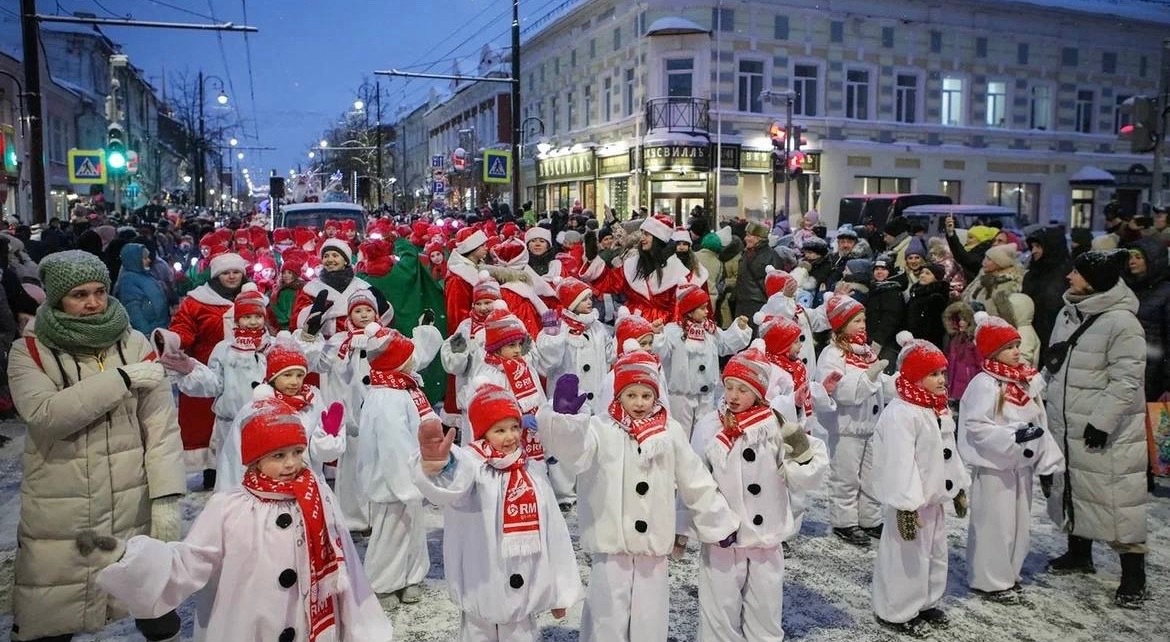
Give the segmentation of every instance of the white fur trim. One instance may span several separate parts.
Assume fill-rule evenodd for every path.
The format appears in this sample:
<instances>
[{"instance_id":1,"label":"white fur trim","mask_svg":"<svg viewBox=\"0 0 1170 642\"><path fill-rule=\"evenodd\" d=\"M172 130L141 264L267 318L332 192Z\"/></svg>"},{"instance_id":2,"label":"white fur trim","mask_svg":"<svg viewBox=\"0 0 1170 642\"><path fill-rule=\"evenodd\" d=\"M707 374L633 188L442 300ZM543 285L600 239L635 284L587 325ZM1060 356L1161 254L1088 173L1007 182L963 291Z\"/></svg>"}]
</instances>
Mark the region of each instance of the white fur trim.
<instances>
[{"instance_id":1,"label":"white fur trim","mask_svg":"<svg viewBox=\"0 0 1170 642\"><path fill-rule=\"evenodd\" d=\"M669 242L674 231L672 227L653 217L647 217L640 226L639 229L664 242Z\"/></svg>"},{"instance_id":2,"label":"white fur trim","mask_svg":"<svg viewBox=\"0 0 1170 642\"><path fill-rule=\"evenodd\" d=\"M251 397L253 401L260 401L274 397L275 391L273 387L266 383L263 383L253 388Z\"/></svg>"},{"instance_id":3,"label":"white fur trim","mask_svg":"<svg viewBox=\"0 0 1170 642\"><path fill-rule=\"evenodd\" d=\"M318 249L318 255L322 255L327 249L332 249L342 254L346 259L348 264L353 265L353 260L352 251L349 245L345 242L336 238L329 238Z\"/></svg>"},{"instance_id":4,"label":"white fur trim","mask_svg":"<svg viewBox=\"0 0 1170 642\"><path fill-rule=\"evenodd\" d=\"M690 233L687 229L680 228L675 230L672 234L670 240L675 242L692 243L692 239Z\"/></svg>"},{"instance_id":5,"label":"white fur trim","mask_svg":"<svg viewBox=\"0 0 1170 642\"><path fill-rule=\"evenodd\" d=\"M248 264L239 254L233 253L226 253L217 255L209 262L210 278L215 278L224 272L232 270L237 270L246 273Z\"/></svg>"},{"instance_id":6,"label":"white fur trim","mask_svg":"<svg viewBox=\"0 0 1170 642\"><path fill-rule=\"evenodd\" d=\"M477 230L463 241L456 244L455 251L459 254L464 255L473 251L487 242L487 237L481 230Z\"/></svg>"},{"instance_id":7,"label":"white fur trim","mask_svg":"<svg viewBox=\"0 0 1170 642\"><path fill-rule=\"evenodd\" d=\"M896 334L896 341L899 346L904 347L912 343L915 339L912 333L903 329Z\"/></svg>"},{"instance_id":8,"label":"white fur trim","mask_svg":"<svg viewBox=\"0 0 1170 642\"><path fill-rule=\"evenodd\" d=\"M524 238L525 244L534 239L542 239L551 245L552 241L552 236L550 230L539 226L530 228L525 233Z\"/></svg>"}]
</instances>

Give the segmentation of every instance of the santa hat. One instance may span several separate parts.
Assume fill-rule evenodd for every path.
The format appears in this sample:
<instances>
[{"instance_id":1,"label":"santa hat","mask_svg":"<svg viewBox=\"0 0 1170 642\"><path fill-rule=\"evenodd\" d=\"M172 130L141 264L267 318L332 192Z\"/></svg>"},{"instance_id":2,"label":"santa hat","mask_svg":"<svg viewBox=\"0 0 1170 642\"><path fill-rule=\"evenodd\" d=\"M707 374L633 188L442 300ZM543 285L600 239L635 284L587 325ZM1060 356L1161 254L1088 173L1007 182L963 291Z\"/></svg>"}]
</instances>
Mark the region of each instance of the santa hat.
<instances>
[{"instance_id":1,"label":"santa hat","mask_svg":"<svg viewBox=\"0 0 1170 642\"><path fill-rule=\"evenodd\" d=\"M467 255L486 243L487 239L486 235L480 230L470 227L466 227L459 230L455 237L455 246L454 250L460 254Z\"/></svg>"},{"instance_id":2,"label":"santa hat","mask_svg":"<svg viewBox=\"0 0 1170 642\"><path fill-rule=\"evenodd\" d=\"M501 306L493 310L485 320L485 348L488 353L494 353L510 343L522 340L528 336L528 332L522 322L514 315L509 312L503 302L499 301L496 305Z\"/></svg>"},{"instance_id":3,"label":"santa hat","mask_svg":"<svg viewBox=\"0 0 1170 642\"><path fill-rule=\"evenodd\" d=\"M628 386L638 384L648 386L653 390L656 397L660 395L658 383L658 373L653 361L645 358L645 354L640 351L630 351L617 358L613 366L614 378L614 396L617 397Z\"/></svg>"},{"instance_id":4,"label":"santa hat","mask_svg":"<svg viewBox=\"0 0 1170 642\"><path fill-rule=\"evenodd\" d=\"M498 263L505 267L516 269L522 269L528 262L529 255L525 243L517 239L511 239L501 242L491 249L491 252L496 259Z\"/></svg>"},{"instance_id":5,"label":"santa hat","mask_svg":"<svg viewBox=\"0 0 1170 642\"><path fill-rule=\"evenodd\" d=\"M618 310L615 332L619 355L625 351L626 340L631 339L636 343L642 336L655 333L652 324L640 315L631 314L628 308L621 306Z\"/></svg>"},{"instance_id":6,"label":"santa hat","mask_svg":"<svg viewBox=\"0 0 1170 642\"><path fill-rule=\"evenodd\" d=\"M541 239L551 245L552 241L552 238L550 230L535 225L527 230L524 235L524 240L525 244L535 239Z\"/></svg>"},{"instance_id":7,"label":"santa hat","mask_svg":"<svg viewBox=\"0 0 1170 642\"><path fill-rule=\"evenodd\" d=\"M346 234L352 232L356 234L357 230L357 222L352 219L344 219L340 221L340 231Z\"/></svg>"},{"instance_id":8,"label":"santa hat","mask_svg":"<svg viewBox=\"0 0 1170 642\"><path fill-rule=\"evenodd\" d=\"M323 257L325 252L331 250L338 252L344 257L348 266L353 264L352 250L346 241L336 238L327 238L318 249L318 254Z\"/></svg>"},{"instance_id":9,"label":"santa hat","mask_svg":"<svg viewBox=\"0 0 1170 642\"><path fill-rule=\"evenodd\" d=\"M559 302L565 310L572 311L583 301L592 296L592 290L588 285L578 279L572 277L568 277L560 280L556 287L556 292Z\"/></svg>"},{"instance_id":10,"label":"santa hat","mask_svg":"<svg viewBox=\"0 0 1170 642\"><path fill-rule=\"evenodd\" d=\"M324 226L324 230L327 234L331 230L336 231L339 225L339 221L335 219L326 219Z\"/></svg>"},{"instance_id":11,"label":"santa hat","mask_svg":"<svg viewBox=\"0 0 1170 642\"><path fill-rule=\"evenodd\" d=\"M242 425L240 438L241 460L245 465L251 465L266 455L280 449L296 446L307 447L307 438L303 424L293 409L283 402L271 399L260 403L255 411Z\"/></svg>"},{"instance_id":12,"label":"santa hat","mask_svg":"<svg viewBox=\"0 0 1170 642\"><path fill-rule=\"evenodd\" d=\"M264 297L254 283L245 283L242 288L239 294L235 297L233 305L233 316L237 321L245 316L252 315L259 315L264 316L266 303Z\"/></svg>"},{"instance_id":13,"label":"santa hat","mask_svg":"<svg viewBox=\"0 0 1170 642\"><path fill-rule=\"evenodd\" d=\"M500 235L504 238L514 238L520 236L520 228L514 223L509 222L503 225L500 229Z\"/></svg>"},{"instance_id":14,"label":"santa hat","mask_svg":"<svg viewBox=\"0 0 1170 642\"><path fill-rule=\"evenodd\" d=\"M474 439L481 439L491 427L500 422L508 419L521 420L522 414L519 405L511 391L477 378L473 383L474 394L467 411L468 420L471 425Z\"/></svg>"},{"instance_id":15,"label":"santa hat","mask_svg":"<svg viewBox=\"0 0 1170 642\"><path fill-rule=\"evenodd\" d=\"M282 271L289 271L295 273L298 277L302 276L302 272L306 264L308 257L304 251L290 248L280 254L282 261Z\"/></svg>"},{"instance_id":16,"label":"santa hat","mask_svg":"<svg viewBox=\"0 0 1170 642\"><path fill-rule=\"evenodd\" d=\"M975 341L977 350L981 358L989 359L1005 348L1012 342L1021 340L1021 335L1012 325L1002 318L990 315L984 311L975 312L974 319L976 324Z\"/></svg>"},{"instance_id":17,"label":"santa hat","mask_svg":"<svg viewBox=\"0 0 1170 642\"><path fill-rule=\"evenodd\" d=\"M490 300L495 301L501 298L500 286L491 276L488 272L482 270L479 274L479 279L472 289L472 302L483 300Z\"/></svg>"},{"instance_id":18,"label":"santa hat","mask_svg":"<svg viewBox=\"0 0 1170 642\"><path fill-rule=\"evenodd\" d=\"M359 245L361 259L359 263L359 270L362 274L374 277L382 277L390 272L395 262L395 258L391 251L391 245L384 239L369 239Z\"/></svg>"},{"instance_id":19,"label":"santa hat","mask_svg":"<svg viewBox=\"0 0 1170 642\"><path fill-rule=\"evenodd\" d=\"M731 357L723 371L723 380L733 379L741 382L749 386L761 400L766 398L770 370L771 366L765 354L754 348L750 348Z\"/></svg>"},{"instance_id":20,"label":"santa hat","mask_svg":"<svg viewBox=\"0 0 1170 642\"><path fill-rule=\"evenodd\" d=\"M377 344L368 348L369 362L371 370L386 371L399 370L412 357L414 350L414 345L412 341L400 332L396 330L383 328L376 333L385 334Z\"/></svg>"},{"instance_id":21,"label":"santa hat","mask_svg":"<svg viewBox=\"0 0 1170 642\"><path fill-rule=\"evenodd\" d=\"M273 241L275 245L290 244L295 243L292 229L280 227L273 230Z\"/></svg>"},{"instance_id":22,"label":"santa hat","mask_svg":"<svg viewBox=\"0 0 1170 642\"><path fill-rule=\"evenodd\" d=\"M796 283L796 279L792 275L785 271L778 269L771 265L767 265L765 269L766 273L764 287L766 296L770 298L776 294L782 292L792 283Z\"/></svg>"},{"instance_id":23,"label":"santa hat","mask_svg":"<svg viewBox=\"0 0 1170 642\"><path fill-rule=\"evenodd\" d=\"M801 337L802 331L800 327L795 321L780 315L766 317L759 325L759 334L764 342L766 352L770 354L787 354L794 342Z\"/></svg>"},{"instance_id":24,"label":"santa hat","mask_svg":"<svg viewBox=\"0 0 1170 642\"><path fill-rule=\"evenodd\" d=\"M200 249L207 249L209 255L213 255L228 251L228 242L218 235L213 233L205 235L200 239L199 243Z\"/></svg>"},{"instance_id":25,"label":"santa hat","mask_svg":"<svg viewBox=\"0 0 1170 642\"><path fill-rule=\"evenodd\" d=\"M685 283L678 286L676 290L676 317L681 320L686 315L692 311L705 306L710 303L710 297L705 287L703 287L690 283Z\"/></svg>"},{"instance_id":26,"label":"santa hat","mask_svg":"<svg viewBox=\"0 0 1170 642\"><path fill-rule=\"evenodd\" d=\"M646 218L639 228L640 230L649 234L665 243L669 241L674 231L674 223L669 217L660 215Z\"/></svg>"},{"instance_id":27,"label":"santa hat","mask_svg":"<svg viewBox=\"0 0 1170 642\"><path fill-rule=\"evenodd\" d=\"M214 256L211 260L209 265L210 269L210 278L214 278L227 271L235 270L242 272L246 272L248 267L248 263L240 254L228 252Z\"/></svg>"},{"instance_id":28,"label":"santa hat","mask_svg":"<svg viewBox=\"0 0 1170 642\"><path fill-rule=\"evenodd\" d=\"M267 365L265 377L265 382L271 382L279 375L290 370L299 369L308 372L308 365L304 355L291 340L291 336L286 332L282 332L280 337L267 352ZM287 337L288 340L278 340Z\"/></svg>"},{"instance_id":29,"label":"santa hat","mask_svg":"<svg viewBox=\"0 0 1170 642\"><path fill-rule=\"evenodd\" d=\"M828 319L832 330L836 331L841 329L856 315L864 312L864 307L860 303L848 296L842 295L835 295L831 297L828 297L825 305Z\"/></svg>"},{"instance_id":30,"label":"santa hat","mask_svg":"<svg viewBox=\"0 0 1170 642\"><path fill-rule=\"evenodd\" d=\"M356 290L348 299L347 316L352 314L355 309L362 306L369 306L376 314L378 308L377 301L373 294L371 289L367 288Z\"/></svg>"},{"instance_id":31,"label":"santa hat","mask_svg":"<svg viewBox=\"0 0 1170 642\"><path fill-rule=\"evenodd\" d=\"M371 222L367 228L367 239L384 239L388 241L394 236L393 222L389 219L385 218L379 218Z\"/></svg>"},{"instance_id":32,"label":"santa hat","mask_svg":"<svg viewBox=\"0 0 1170 642\"><path fill-rule=\"evenodd\" d=\"M931 373L947 368L947 359L940 349L931 342L914 338L909 331L901 331L896 336L897 342L902 348L898 357L897 364L900 375L907 382L916 384Z\"/></svg>"},{"instance_id":33,"label":"santa hat","mask_svg":"<svg viewBox=\"0 0 1170 642\"><path fill-rule=\"evenodd\" d=\"M685 227L679 226L674 231L671 236L670 240L679 243L685 243L689 244L693 242L689 230Z\"/></svg>"},{"instance_id":34,"label":"santa hat","mask_svg":"<svg viewBox=\"0 0 1170 642\"><path fill-rule=\"evenodd\" d=\"M249 246L252 246L252 238L249 230L245 228L235 230L233 236L233 240L237 245L242 244Z\"/></svg>"},{"instance_id":35,"label":"santa hat","mask_svg":"<svg viewBox=\"0 0 1170 642\"><path fill-rule=\"evenodd\" d=\"M315 247L317 239L317 232L311 228L302 226L294 229L293 234L296 245L306 251L312 251Z\"/></svg>"}]
</instances>

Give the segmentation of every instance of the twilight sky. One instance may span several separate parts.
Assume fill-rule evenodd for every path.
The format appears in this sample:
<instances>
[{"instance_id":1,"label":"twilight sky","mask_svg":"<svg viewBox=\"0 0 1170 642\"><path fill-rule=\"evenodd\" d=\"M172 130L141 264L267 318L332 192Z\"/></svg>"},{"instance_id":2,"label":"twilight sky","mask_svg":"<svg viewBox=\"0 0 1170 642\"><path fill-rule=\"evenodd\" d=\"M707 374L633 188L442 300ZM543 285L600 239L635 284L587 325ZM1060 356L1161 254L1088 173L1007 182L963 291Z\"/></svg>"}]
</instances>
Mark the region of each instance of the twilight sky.
<instances>
[{"instance_id":1,"label":"twilight sky","mask_svg":"<svg viewBox=\"0 0 1170 642\"><path fill-rule=\"evenodd\" d=\"M100 17L129 16L141 20L208 23L208 16L260 28L257 34L221 33L115 27L101 27L106 35L123 46L133 65L142 69L155 87L170 89L174 76L184 72L193 76L200 70L223 78L232 103L245 125L240 145L274 147L277 151L249 151L244 162L255 175L266 175L271 168L283 173L306 159L309 144L351 107L362 79L374 82L373 70L395 68L451 74L454 57L477 59L482 45L508 46L511 3L505 0L135 0L37 0L40 13L90 12ZM383 121L392 122L399 107L412 108L422 102L432 81L382 78ZM521 0L522 26L564 4L567 0ZM8 20L19 6L17 0L0 0ZM216 82L207 82L208 108L213 108ZM251 75L248 62L248 46L251 50Z\"/></svg>"}]
</instances>

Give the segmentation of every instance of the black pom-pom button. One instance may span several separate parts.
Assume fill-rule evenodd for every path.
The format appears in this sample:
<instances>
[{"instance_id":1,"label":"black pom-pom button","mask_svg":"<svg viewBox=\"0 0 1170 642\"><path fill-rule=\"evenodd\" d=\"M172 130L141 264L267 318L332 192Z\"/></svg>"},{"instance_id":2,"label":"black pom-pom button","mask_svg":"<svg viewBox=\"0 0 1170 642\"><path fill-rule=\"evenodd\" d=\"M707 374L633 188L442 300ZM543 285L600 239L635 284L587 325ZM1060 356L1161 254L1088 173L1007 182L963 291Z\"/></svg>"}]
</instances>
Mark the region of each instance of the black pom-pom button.
<instances>
[{"instance_id":1,"label":"black pom-pom button","mask_svg":"<svg viewBox=\"0 0 1170 642\"><path fill-rule=\"evenodd\" d=\"M645 521L641 520L636 520L634 526L635 530L639 533L645 533L648 529L648 525Z\"/></svg>"},{"instance_id":2,"label":"black pom-pom button","mask_svg":"<svg viewBox=\"0 0 1170 642\"><path fill-rule=\"evenodd\" d=\"M285 529L292 525L293 519L290 513L282 513L276 518L275 523L280 529Z\"/></svg>"},{"instance_id":3,"label":"black pom-pom button","mask_svg":"<svg viewBox=\"0 0 1170 642\"><path fill-rule=\"evenodd\" d=\"M513 589L520 589L524 585L524 581L523 577L519 574L512 574L509 579L509 586Z\"/></svg>"}]
</instances>

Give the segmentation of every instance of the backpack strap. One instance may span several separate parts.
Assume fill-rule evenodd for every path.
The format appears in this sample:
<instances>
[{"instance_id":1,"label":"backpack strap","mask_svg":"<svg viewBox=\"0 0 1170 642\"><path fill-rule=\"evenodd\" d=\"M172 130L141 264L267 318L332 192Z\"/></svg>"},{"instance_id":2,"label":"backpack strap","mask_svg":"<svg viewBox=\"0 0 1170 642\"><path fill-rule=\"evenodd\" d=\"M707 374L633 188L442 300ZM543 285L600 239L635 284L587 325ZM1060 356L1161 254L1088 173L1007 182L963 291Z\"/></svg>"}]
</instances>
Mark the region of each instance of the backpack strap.
<instances>
[{"instance_id":1,"label":"backpack strap","mask_svg":"<svg viewBox=\"0 0 1170 642\"><path fill-rule=\"evenodd\" d=\"M31 357L38 367L44 371L44 367L36 340L34 336L25 336L26 346Z\"/></svg>"}]
</instances>

